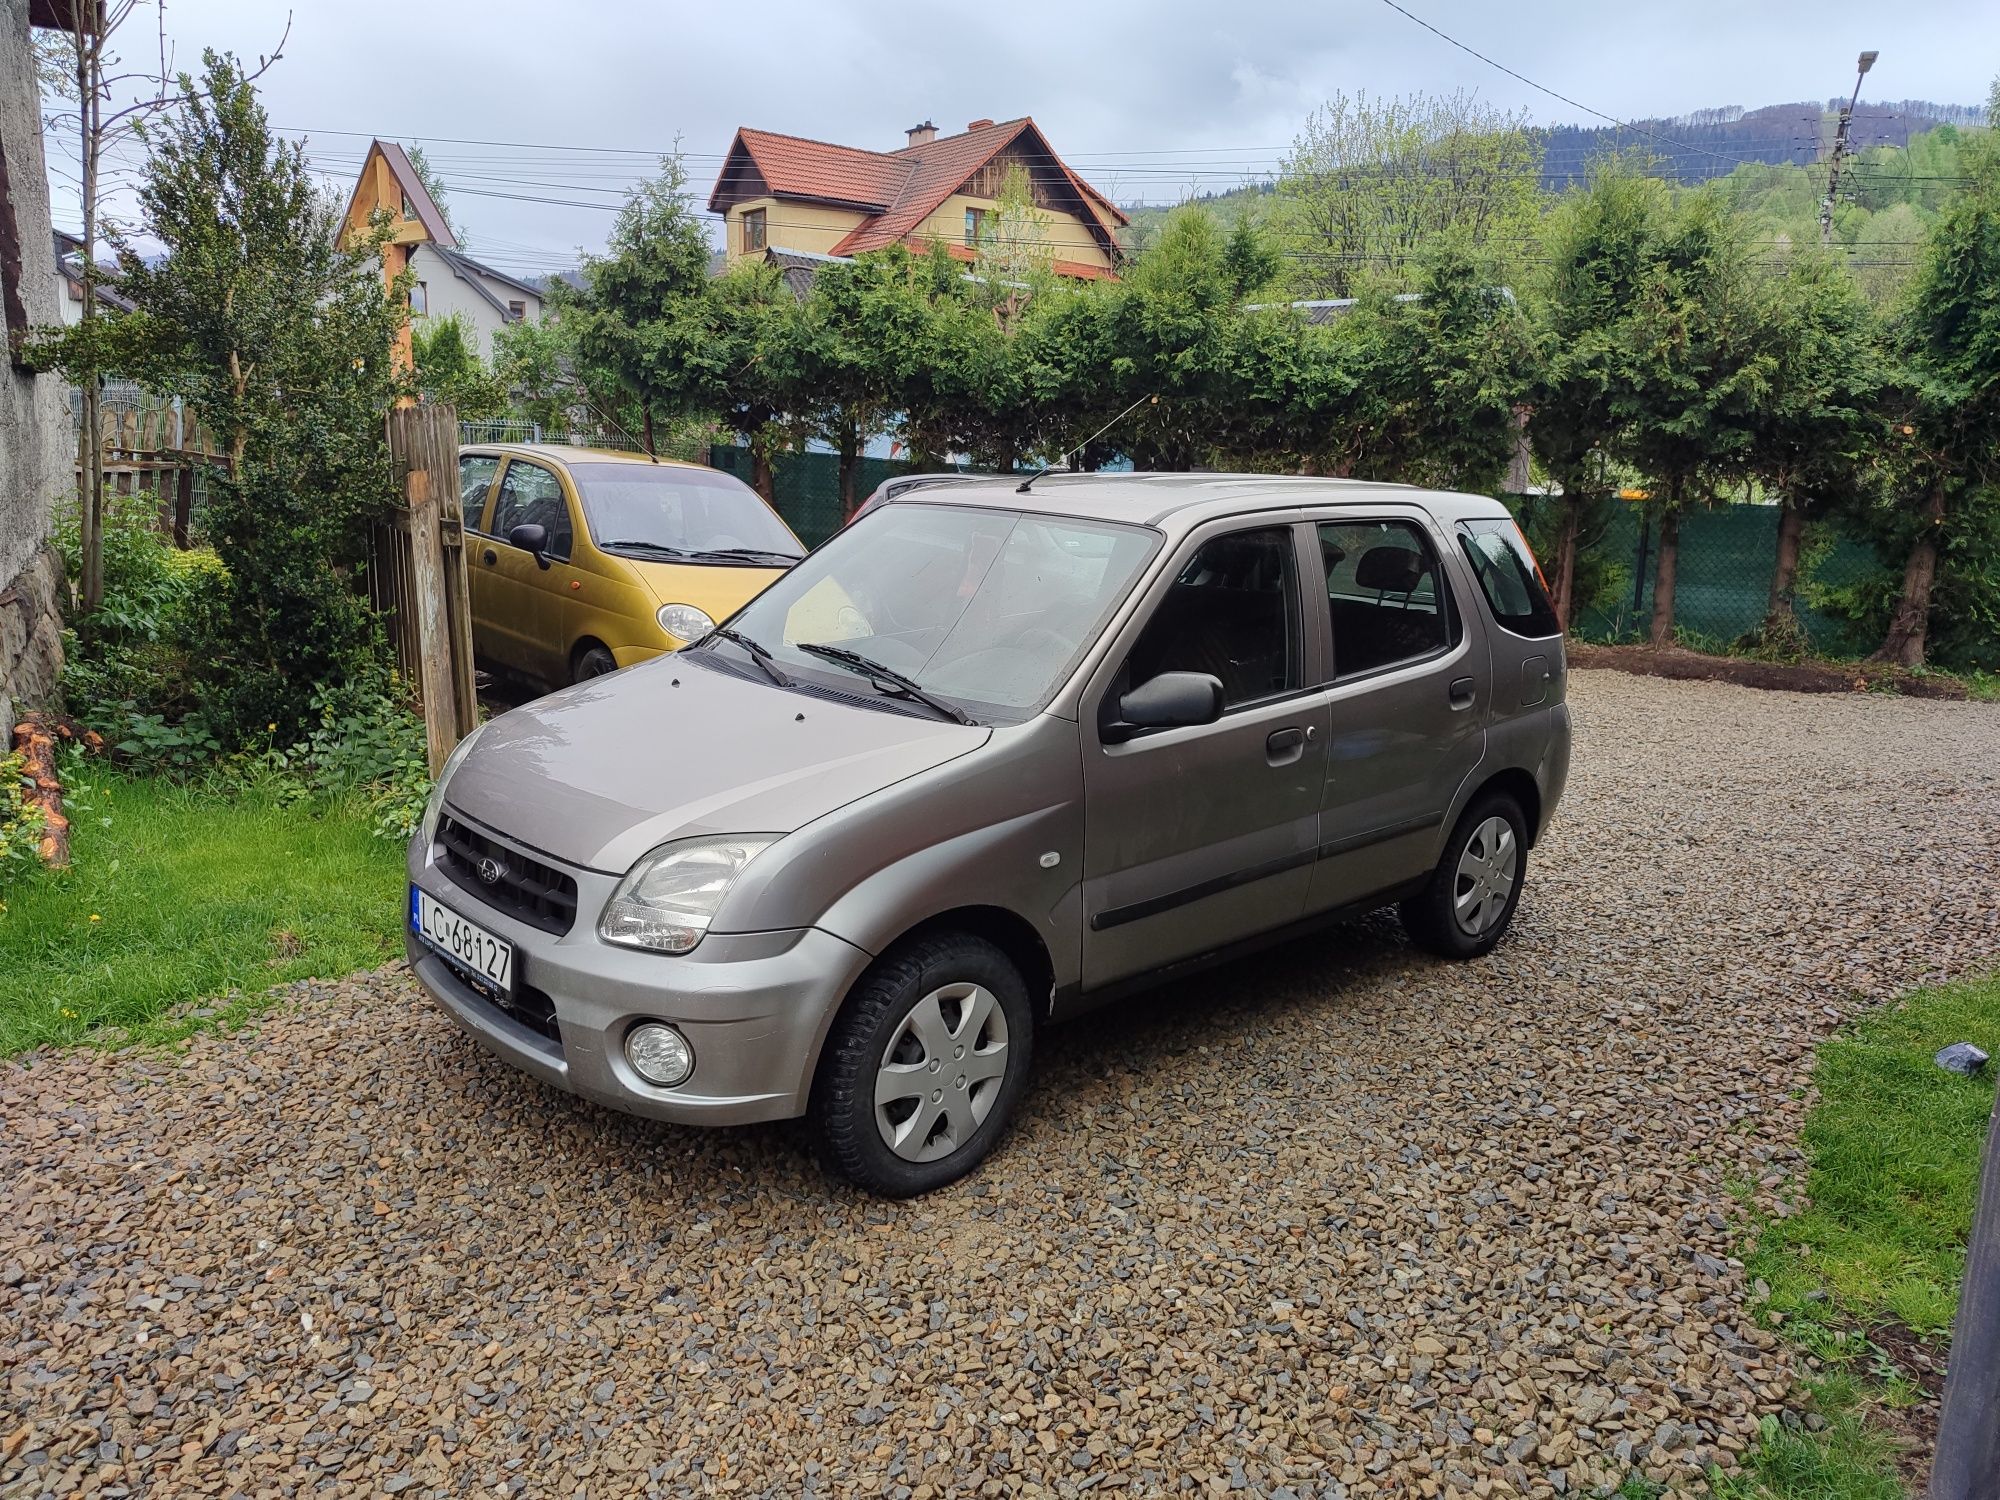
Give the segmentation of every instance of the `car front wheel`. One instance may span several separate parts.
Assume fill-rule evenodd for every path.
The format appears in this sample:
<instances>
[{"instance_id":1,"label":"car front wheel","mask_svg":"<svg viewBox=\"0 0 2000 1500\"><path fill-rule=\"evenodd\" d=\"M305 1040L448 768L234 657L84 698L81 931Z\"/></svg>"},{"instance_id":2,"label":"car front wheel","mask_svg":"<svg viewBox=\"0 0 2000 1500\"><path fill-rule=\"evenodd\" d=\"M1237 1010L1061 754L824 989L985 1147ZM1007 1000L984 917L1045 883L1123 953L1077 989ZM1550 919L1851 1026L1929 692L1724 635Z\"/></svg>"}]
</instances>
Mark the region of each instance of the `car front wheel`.
<instances>
[{"instance_id":1,"label":"car front wheel","mask_svg":"<svg viewBox=\"0 0 2000 1500\"><path fill-rule=\"evenodd\" d=\"M878 1194L903 1198L927 1192L965 1175L989 1153L1003 1134L1024 1087L1031 1058L1034 1022L1026 986L1012 962L993 944L967 933L922 937L887 953L858 983L829 1034L814 1085L811 1113L821 1159L830 1171Z\"/></svg>"},{"instance_id":2,"label":"car front wheel","mask_svg":"<svg viewBox=\"0 0 2000 1500\"><path fill-rule=\"evenodd\" d=\"M1426 887L1403 903L1399 911L1406 930L1417 945L1446 958L1469 959L1488 953L1506 933L1516 909L1526 873L1526 824L1513 798L1496 792L1480 799L1460 818Z\"/></svg>"}]
</instances>

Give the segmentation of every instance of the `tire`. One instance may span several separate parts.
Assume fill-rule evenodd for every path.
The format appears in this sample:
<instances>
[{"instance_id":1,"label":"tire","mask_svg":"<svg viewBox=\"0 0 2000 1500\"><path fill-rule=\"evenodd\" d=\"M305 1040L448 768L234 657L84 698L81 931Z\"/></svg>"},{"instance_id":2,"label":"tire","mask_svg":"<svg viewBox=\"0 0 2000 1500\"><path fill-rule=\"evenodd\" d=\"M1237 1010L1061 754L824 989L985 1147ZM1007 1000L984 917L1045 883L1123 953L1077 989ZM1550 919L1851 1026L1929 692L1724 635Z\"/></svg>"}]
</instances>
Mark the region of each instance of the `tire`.
<instances>
[{"instance_id":1,"label":"tire","mask_svg":"<svg viewBox=\"0 0 2000 1500\"><path fill-rule=\"evenodd\" d=\"M618 670L617 664L610 650L602 646L593 644L579 652L574 659L572 669L572 684Z\"/></svg>"},{"instance_id":2,"label":"tire","mask_svg":"<svg viewBox=\"0 0 2000 1500\"><path fill-rule=\"evenodd\" d=\"M1525 818L1513 797L1493 792L1477 800L1458 821L1426 886L1399 906L1401 920L1413 943L1436 955L1461 961L1482 956L1493 949L1509 929L1525 881L1527 854ZM1502 890L1492 883L1503 875L1512 881ZM1469 901L1469 908L1461 911L1461 901Z\"/></svg>"},{"instance_id":3,"label":"tire","mask_svg":"<svg viewBox=\"0 0 2000 1500\"><path fill-rule=\"evenodd\" d=\"M904 1199L931 1191L964 1176L988 1155L1005 1131L1024 1088L1032 1059L1034 1019L1026 985L1013 963L993 944L968 934L952 932L923 937L891 949L858 981L834 1023L818 1065L809 1113L821 1162L829 1172L878 1195ZM909 1090L877 1105L878 1085L884 1078Z\"/></svg>"}]
</instances>

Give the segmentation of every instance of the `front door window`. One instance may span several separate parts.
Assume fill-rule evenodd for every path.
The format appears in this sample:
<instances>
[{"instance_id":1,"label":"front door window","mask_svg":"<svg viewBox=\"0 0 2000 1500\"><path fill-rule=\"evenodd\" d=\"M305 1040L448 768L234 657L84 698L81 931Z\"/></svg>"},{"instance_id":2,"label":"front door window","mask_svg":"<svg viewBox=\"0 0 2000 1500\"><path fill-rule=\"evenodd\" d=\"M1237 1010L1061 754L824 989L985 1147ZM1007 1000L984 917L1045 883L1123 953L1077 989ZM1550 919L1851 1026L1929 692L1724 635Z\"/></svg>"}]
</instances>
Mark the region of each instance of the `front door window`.
<instances>
[{"instance_id":1,"label":"front door window","mask_svg":"<svg viewBox=\"0 0 2000 1500\"><path fill-rule=\"evenodd\" d=\"M509 463L496 501L491 534L504 541L514 527L529 523L541 524L547 532L547 555L557 560L567 560L572 550L573 532L569 509L557 474L538 464L515 460Z\"/></svg>"},{"instance_id":2,"label":"front door window","mask_svg":"<svg viewBox=\"0 0 2000 1500\"><path fill-rule=\"evenodd\" d=\"M1164 672L1197 672L1214 676L1223 684L1225 710L1298 690L1302 685L1299 591L1292 529L1280 526L1231 533L1206 542L1182 568L1128 657L1128 673L1122 687L1135 687Z\"/></svg>"}]
</instances>

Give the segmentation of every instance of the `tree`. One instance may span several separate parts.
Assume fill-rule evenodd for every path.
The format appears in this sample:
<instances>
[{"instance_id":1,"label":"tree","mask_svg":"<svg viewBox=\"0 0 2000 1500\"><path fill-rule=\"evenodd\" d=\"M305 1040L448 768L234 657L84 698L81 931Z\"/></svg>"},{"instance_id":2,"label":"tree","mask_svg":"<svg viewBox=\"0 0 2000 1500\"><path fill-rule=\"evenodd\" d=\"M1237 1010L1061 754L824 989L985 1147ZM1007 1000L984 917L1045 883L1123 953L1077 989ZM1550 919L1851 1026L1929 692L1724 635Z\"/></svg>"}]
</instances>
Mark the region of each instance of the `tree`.
<instances>
[{"instance_id":1,"label":"tree","mask_svg":"<svg viewBox=\"0 0 2000 1500\"><path fill-rule=\"evenodd\" d=\"M1654 256L1666 200L1660 184L1639 174L1630 163L1612 161L1595 168L1584 190L1569 194L1550 220L1542 273L1532 283L1534 346L1528 392L1530 442L1558 494L1559 516L1553 560L1552 592L1558 617L1568 626L1577 612L1576 573L1582 538L1603 519L1611 500L1610 461L1636 401L1639 373L1627 333L1640 295L1644 270Z\"/></svg>"},{"instance_id":2,"label":"tree","mask_svg":"<svg viewBox=\"0 0 2000 1500\"><path fill-rule=\"evenodd\" d=\"M592 404L578 375L574 322L563 315L563 281L551 282L548 316L504 325L494 331L494 373L514 410L549 433L566 433L576 426L578 415Z\"/></svg>"},{"instance_id":3,"label":"tree","mask_svg":"<svg viewBox=\"0 0 2000 1500\"><path fill-rule=\"evenodd\" d=\"M103 598L102 532L104 492L100 396L102 380L116 368L105 359L113 341L101 336L97 290L105 275L98 261L106 162L118 148L142 137L146 123L182 102L169 81L163 5L159 8L158 71L124 71L115 47L118 34L138 8L138 0L55 0L68 25L59 35L37 39L37 73L52 96L72 108L51 113L50 125L75 129L80 213L81 321L77 333L66 340L56 358L81 391L85 462L81 500L81 604L86 613L97 609ZM277 48L248 75L253 81L278 60L289 31L289 17ZM121 104L118 96L136 90Z\"/></svg>"},{"instance_id":4,"label":"tree","mask_svg":"<svg viewBox=\"0 0 2000 1500\"><path fill-rule=\"evenodd\" d=\"M1834 258L1809 245L1793 253L1782 272L1759 289L1761 339L1770 357L1768 384L1751 417L1747 467L1777 499L1776 555L1766 616L1758 634L1765 644L1796 646L1801 640L1794 598L1806 521L1840 509L1851 510L1884 479L1887 430L1883 404L1884 381L1877 321L1862 292Z\"/></svg>"},{"instance_id":5,"label":"tree","mask_svg":"<svg viewBox=\"0 0 2000 1500\"><path fill-rule=\"evenodd\" d=\"M1994 487L2000 483L2000 301L1993 290L2000 285L2000 150L1983 140L1964 155L1974 175L1971 185L1938 221L1924 249L1895 340L1912 401L1909 425L1917 457L1913 475L1922 498L1903 526L1907 548L1901 586L1877 659L1905 666L1923 665L1941 556L1956 547L1975 557L1994 553L1973 522L1995 523Z\"/></svg>"},{"instance_id":6,"label":"tree","mask_svg":"<svg viewBox=\"0 0 2000 1500\"><path fill-rule=\"evenodd\" d=\"M469 242L463 229L450 208L443 180L431 166L421 145L413 144L407 148L406 154L418 178L436 205L448 229L461 248L466 248Z\"/></svg>"},{"instance_id":7,"label":"tree","mask_svg":"<svg viewBox=\"0 0 2000 1500\"><path fill-rule=\"evenodd\" d=\"M1681 517L1688 506L1712 503L1718 484L1747 472L1754 414L1767 393L1773 357L1763 343L1743 229L1708 191L1691 195L1674 208L1649 260L1642 264L1635 302L1622 334L1634 359L1634 383L1614 415L1626 418L1621 446L1652 487L1651 507L1658 524L1649 642L1658 647L1673 638Z\"/></svg>"},{"instance_id":8,"label":"tree","mask_svg":"<svg viewBox=\"0 0 2000 1500\"><path fill-rule=\"evenodd\" d=\"M414 326L412 341L413 380L416 391L427 401L454 406L460 419L479 420L497 416L508 408L507 384L480 357L473 334L458 313L441 317L425 318Z\"/></svg>"},{"instance_id":9,"label":"tree","mask_svg":"<svg viewBox=\"0 0 2000 1500\"><path fill-rule=\"evenodd\" d=\"M659 176L642 181L632 190L614 222L605 254L584 259L582 291L560 310L570 324L582 382L590 388L601 373L637 410L647 450L656 450L656 422L703 414L704 387L698 371L691 374L688 356L702 325L702 302L707 292L709 249L705 228L698 218L679 155L662 157Z\"/></svg>"},{"instance_id":10,"label":"tree","mask_svg":"<svg viewBox=\"0 0 2000 1500\"><path fill-rule=\"evenodd\" d=\"M203 709L221 739L242 743L275 721L282 740L308 725L315 690L368 669L378 631L350 576L362 560L366 523L392 500L382 419L395 393L389 349L404 317L401 284L385 295L378 264L387 224L358 245L343 239L341 207L317 190L301 145L277 141L250 82L233 58L210 51L199 83L183 75L178 108L156 132L140 196L140 231L166 253L152 261L121 241L115 284L138 308L115 323L121 367L154 389L182 397L204 426L226 440L228 463L212 477L209 528L228 577L207 600Z\"/></svg>"},{"instance_id":11,"label":"tree","mask_svg":"<svg viewBox=\"0 0 2000 1500\"><path fill-rule=\"evenodd\" d=\"M1003 331L1016 325L1026 304L1036 293L1047 289L1053 278L1054 245L1051 240L1055 217L1035 204L1031 177L1025 167L1016 162L1005 169L993 210L985 216L975 247L974 274L982 299Z\"/></svg>"},{"instance_id":12,"label":"tree","mask_svg":"<svg viewBox=\"0 0 2000 1500\"><path fill-rule=\"evenodd\" d=\"M1371 270L1408 283L1418 275L1423 247L1448 230L1460 232L1469 245L1494 257L1511 253L1536 227L1542 152L1538 137L1527 129L1527 112L1509 114L1462 90L1446 95L1417 94L1392 100L1339 93L1311 115L1280 168L1274 211L1276 228L1293 258L1292 288L1301 297L1355 296Z\"/></svg>"}]
</instances>

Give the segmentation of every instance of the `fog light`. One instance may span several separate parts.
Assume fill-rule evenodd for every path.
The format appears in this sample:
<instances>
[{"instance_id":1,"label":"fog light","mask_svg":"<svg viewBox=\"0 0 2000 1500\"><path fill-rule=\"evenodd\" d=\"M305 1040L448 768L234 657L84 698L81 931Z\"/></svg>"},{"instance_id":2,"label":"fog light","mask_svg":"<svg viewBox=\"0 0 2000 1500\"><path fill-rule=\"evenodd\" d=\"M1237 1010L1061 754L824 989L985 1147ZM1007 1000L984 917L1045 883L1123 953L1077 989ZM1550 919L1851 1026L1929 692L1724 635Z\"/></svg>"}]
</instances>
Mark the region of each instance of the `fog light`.
<instances>
[{"instance_id":1,"label":"fog light","mask_svg":"<svg viewBox=\"0 0 2000 1500\"><path fill-rule=\"evenodd\" d=\"M694 1064L692 1049L684 1038L673 1026L649 1022L634 1027L626 1038L625 1049L628 1060L636 1071L649 1082L662 1087L672 1087L683 1083L691 1074Z\"/></svg>"}]
</instances>

